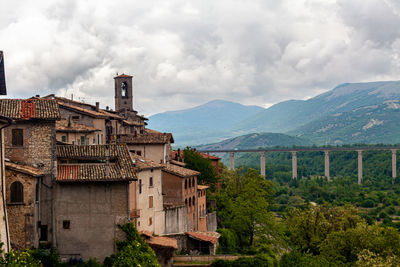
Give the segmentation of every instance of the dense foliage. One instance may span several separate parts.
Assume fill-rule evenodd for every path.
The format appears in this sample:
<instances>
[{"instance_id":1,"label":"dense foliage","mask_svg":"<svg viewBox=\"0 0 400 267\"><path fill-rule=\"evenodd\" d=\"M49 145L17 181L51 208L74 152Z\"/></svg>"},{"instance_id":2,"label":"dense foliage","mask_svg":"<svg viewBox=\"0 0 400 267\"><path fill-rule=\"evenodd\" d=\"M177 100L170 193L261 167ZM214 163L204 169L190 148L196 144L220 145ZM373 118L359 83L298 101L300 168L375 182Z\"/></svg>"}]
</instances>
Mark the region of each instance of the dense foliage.
<instances>
[{"instance_id":1,"label":"dense foliage","mask_svg":"<svg viewBox=\"0 0 400 267\"><path fill-rule=\"evenodd\" d=\"M217 182L217 175L218 175L214 167L211 163L210 159L203 158L200 154L195 151L191 149L188 148L184 150L184 159L186 164L186 168L198 171L201 173L198 179L198 183L200 184L204 184L213 185Z\"/></svg>"},{"instance_id":2,"label":"dense foliage","mask_svg":"<svg viewBox=\"0 0 400 267\"><path fill-rule=\"evenodd\" d=\"M147 267L160 266L157 261L157 258L154 252L144 240L142 239L132 223L128 223L119 227L126 235L126 240L122 241L117 241L118 252L108 257L104 261L104 266L115 267L122 266L138 266Z\"/></svg>"}]
</instances>

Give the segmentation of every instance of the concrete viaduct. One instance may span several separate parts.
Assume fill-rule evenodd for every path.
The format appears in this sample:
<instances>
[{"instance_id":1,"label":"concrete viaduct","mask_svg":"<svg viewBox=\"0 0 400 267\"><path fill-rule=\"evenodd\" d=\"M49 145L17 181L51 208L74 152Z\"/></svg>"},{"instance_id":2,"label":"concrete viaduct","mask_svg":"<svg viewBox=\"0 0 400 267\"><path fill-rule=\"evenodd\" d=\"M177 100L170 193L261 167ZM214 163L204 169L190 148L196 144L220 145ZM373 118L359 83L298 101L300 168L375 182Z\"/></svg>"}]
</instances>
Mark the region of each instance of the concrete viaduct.
<instances>
[{"instance_id":1,"label":"concrete viaduct","mask_svg":"<svg viewBox=\"0 0 400 267\"><path fill-rule=\"evenodd\" d=\"M220 150L198 150L199 152L208 153L229 153L230 163L230 169L234 170L234 157L235 153L245 152L250 153L260 153L260 174L265 176L265 153L272 152L288 152L292 154L292 178L297 178L297 152L310 151L323 151L324 153L325 170L324 174L330 182L329 156L329 152L334 151L358 151L358 184L362 184L363 174L363 162L362 155L363 151L367 151L388 150L392 152L392 177L394 180L397 176L397 150L400 150L400 147L322 147L318 148L281 148L262 149Z\"/></svg>"}]
</instances>

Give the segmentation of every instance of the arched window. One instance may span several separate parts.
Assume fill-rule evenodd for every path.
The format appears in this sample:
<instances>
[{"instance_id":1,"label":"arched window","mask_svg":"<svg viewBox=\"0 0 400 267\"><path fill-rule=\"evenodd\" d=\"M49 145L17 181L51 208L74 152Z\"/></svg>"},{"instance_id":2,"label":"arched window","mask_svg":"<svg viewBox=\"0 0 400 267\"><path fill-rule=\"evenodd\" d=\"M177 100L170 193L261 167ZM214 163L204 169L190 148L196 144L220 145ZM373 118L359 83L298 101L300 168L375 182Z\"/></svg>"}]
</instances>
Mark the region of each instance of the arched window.
<instances>
[{"instance_id":1,"label":"arched window","mask_svg":"<svg viewBox=\"0 0 400 267\"><path fill-rule=\"evenodd\" d=\"M189 177L189 188L191 188L191 181Z\"/></svg>"},{"instance_id":2,"label":"arched window","mask_svg":"<svg viewBox=\"0 0 400 267\"><path fill-rule=\"evenodd\" d=\"M192 186L195 186L195 178L193 176Z\"/></svg>"},{"instance_id":3,"label":"arched window","mask_svg":"<svg viewBox=\"0 0 400 267\"><path fill-rule=\"evenodd\" d=\"M185 204L187 207L188 202L187 197L185 200Z\"/></svg>"},{"instance_id":4,"label":"arched window","mask_svg":"<svg viewBox=\"0 0 400 267\"><path fill-rule=\"evenodd\" d=\"M121 96L124 97L128 97L127 92L127 83L125 82L123 82L121 86Z\"/></svg>"},{"instance_id":5,"label":"arched window","mask_svg":"<svg viewBox=\"0 0 400 267\"><path fill-rule=\"evenodd\" d=\"M193 196L193 202L192 200L194 206L195 204L195 196Z\"/></svg>"},{"instance_id":6,"label":"arched window","mask_svg":"<svg viewBox=\"0 0 400 267\"><path fill-rule=\"evenodd\" d=\"M187 179L185 179L185 189L187 189Z\"/></svg>"},{"instance_id":7,"label":"arched window","mask_svg":"<svg viewBox=\"0 0 400 267\"><path fill-rule=\"evenodd\" d=\"M10 202L13 203L22 203L23 201L23 186L21 182L17 181L15 182L13 182L10 187L11 197Z\"/></svg>"}]
</instances>

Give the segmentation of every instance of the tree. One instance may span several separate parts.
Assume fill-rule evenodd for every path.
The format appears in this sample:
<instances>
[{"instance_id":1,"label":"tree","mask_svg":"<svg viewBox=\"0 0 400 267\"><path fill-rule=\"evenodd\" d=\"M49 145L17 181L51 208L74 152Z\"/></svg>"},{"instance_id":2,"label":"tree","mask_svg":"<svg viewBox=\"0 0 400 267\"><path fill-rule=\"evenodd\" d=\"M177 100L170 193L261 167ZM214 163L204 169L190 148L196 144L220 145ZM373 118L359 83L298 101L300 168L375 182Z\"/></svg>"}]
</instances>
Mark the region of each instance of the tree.
<instances>
[{"instance_id":1,"label":"tree","mask_svg":"<svg viewBox=\"0 0 400 267\"><path fill-rule=\"evenodd\" d=\"M317 256L320 252L320 246L325 240L328 235L333 232L356 227L358 223L363 222L362 218L357 213L357 209L351 206L335 207L331 207L324 205L326 206L312 207L310 206L303 210L295 208L289 212L286 217L285 222L290 234L290 239L293 245L299 249L302 253L310 253Z\"/></svg>"},{"instance_id":2,"label":"tree","mask_svg":"<svg viewBox=\"0 0 400 267\"><path fill-rule=\"evenodd\" d=\"M118 252L108 257L104 261L104 265L109 267L126 266L140 266L147 267L160 266L157 261L157 258L154 252L146 242L142 239L132 223L128 223L118 227L126 234L126 241L116 241Z\"/></svg>"},{"instance_id":3,"label":"tree","mask_svg":"<svg viewBox=\"0 0 400 267\"><path fill-rule=\"evenodd\" d=\"M209 184L211 185L216 183L217 181L217 175L216 170L212 164L210 159L203 158L199 153L191 149L187 148L184 151L184 159L186 164L186 168L198 171L201 173L199 177L199 183L204 184Z\"/></svg>"},{"instance_id":4,"label":"tree","mask_svg":"<svg viewBox=\"0 0 400 267\"><path fill-rule=\"evenodd\" d=\"M391 227L383 227L376 225L369 226L365 223L359 223L356 228L346 229L331 233L327 237L321 245L321 255L330 260L339 261L344 262L342 263L356 262L360 254L364 249L378 256L385 258L395 256L400 256L400 235L397 230Z\"/></svg>"}]
</instances>

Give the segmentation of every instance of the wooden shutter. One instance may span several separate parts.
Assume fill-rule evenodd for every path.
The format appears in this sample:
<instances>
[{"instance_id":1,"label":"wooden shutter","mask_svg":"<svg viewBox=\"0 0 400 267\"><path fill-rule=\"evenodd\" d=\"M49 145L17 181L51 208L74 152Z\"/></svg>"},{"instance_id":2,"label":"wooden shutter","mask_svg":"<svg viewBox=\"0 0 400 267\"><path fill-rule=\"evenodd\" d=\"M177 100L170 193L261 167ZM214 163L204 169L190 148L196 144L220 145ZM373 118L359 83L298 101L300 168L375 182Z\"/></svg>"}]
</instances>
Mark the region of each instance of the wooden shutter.
<instances>
[{"instance_id":1,"label":"wooden shutter","mask_svg":"<svg viewBox=\"0 0 400 267\"><path fill-rule=\"evenodd\" d=\"M12 145L15 146L23 146L23 129L12 129Z\"/></svg>"}]
</instances>

